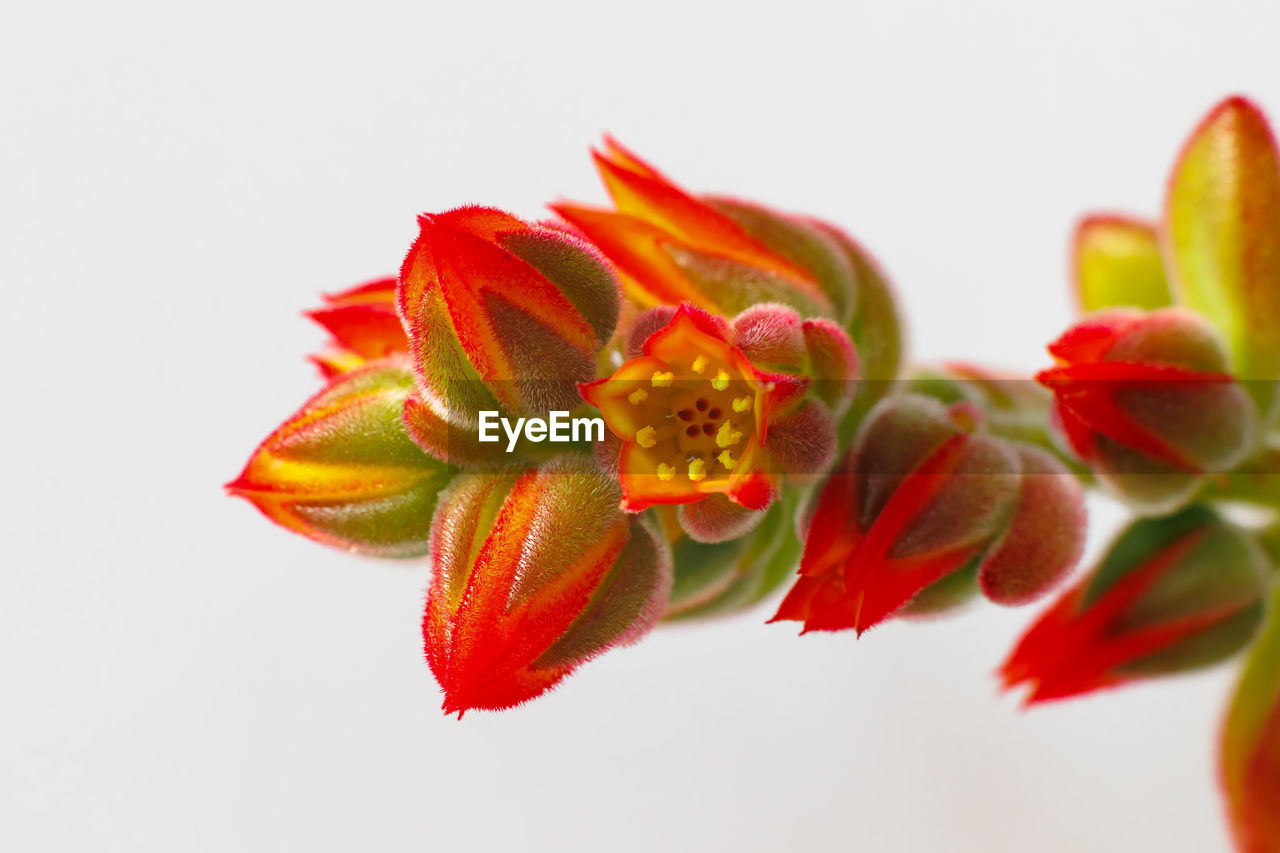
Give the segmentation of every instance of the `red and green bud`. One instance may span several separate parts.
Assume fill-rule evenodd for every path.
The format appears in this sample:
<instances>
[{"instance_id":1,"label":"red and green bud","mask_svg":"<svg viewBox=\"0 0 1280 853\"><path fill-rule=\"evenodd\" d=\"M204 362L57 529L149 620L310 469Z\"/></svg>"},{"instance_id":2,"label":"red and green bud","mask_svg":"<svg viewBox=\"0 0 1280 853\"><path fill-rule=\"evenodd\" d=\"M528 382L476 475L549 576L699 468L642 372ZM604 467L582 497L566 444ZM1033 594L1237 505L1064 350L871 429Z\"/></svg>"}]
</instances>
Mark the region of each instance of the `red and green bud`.
<instances>
[{"instance_id":1,"label":"red and green bud","mask_svg":"<svg viewBox=\"0 0 1280 853\"><path fill-rule=\"evenodd\" d=\"M773 619L803 622L804 631L853 629L860 633L898 612L928 587L975 564L977 581L988 598L1002 604L1022 604L1048 591L1077 561L1082 547L1084 511L1080 484L1051 455L1041 449L996 438L981 428L979 411L965 402L948 408L936 400L912 393L885 399L870 413L849 454L821 488L807 531L799 577Z\"/></svg>"},{"instance_id":2,"label":"red and green bud","mask_svg":"<svg viewBox=\"0 0 1280 853\"><path fill-rule=\"evenodd\" d=\"M1097 215L1084 218L1078 225L1073 242L1074 293L1077 306L1085 314L1105 309L1123 307L1151 310L1170 306L1172 298L1161 252L1159 231L1154 224L1126 217L1110 215Z\"/></svg>"},{"instance_id":3,"label":"red and green bud","mask_svg":"<svg viewBox=\"0 0 1280 853\"><path fill-rule=\"evenodd\" d=\"M376 279L341 292L324 296L325 306L305 313L331 334L332 342L326 350L310 357L327 379L348 372L369 362L409 351L409 343L398 313L396 301L397 280L394 276Z\"/></svg>"},{"instance_id":4,"label":"red and green bud","mask_svg":"<svg viewBox=\"0 0 1280 853\"><path fill-rule=\"evenodd\" d=\"M456 469L424 452L408 435L401 416L404 405L414 386L412 373L405 364L381 360L338 377L279 427L255 450L241 475L226 486L229 492L252 502L264 515L289 530L334 547L377 556L404 557L426 553L431 521L439 491L450 481Z\"/></svg>"},{"instance_id":5,"label":"red and green bud","mask_svg":"<svg viewBox=\"0 0 1280 853\"><path fill-rule=\"evenodd\" d=\"M582 397L600 409L609 430L619 441L617 465L625 509L637 512L656 504L689 504L719 493L744 510L764 510L777 496L783 474L809 475L821 472L832 460L835 438L834 423L825 404L808 394L812 381L807 375L761 369L748 353L768 364L813 372L805 335L806 326L794 312L782 306L761 306L744 313L731 324L686 303L668 317L668 309L655 309L655 318L667 321L645 337L638 356L626 361L609 378L581 385ZM712 531L738 512L714 513L709 510L691 516L708 522L688 529L703 539L725 538ZM642 315L636 322L637 330L648 331L655 324ZM820 370L852 369L847 361L836 368L824 357ZM737 525L730 523L725 531L737 532Z\"/></svg>"},{"instance_id":6,"label":"red and green bud","mask_svg":"<svg viewBox=\"0 0 1280 853\"><path fill-rule=\"evenodd\" d=\"M739 203L694 197L609 138L601 151L593 152L597 167L617 209L609 210L570 204L552 205L557 213L599 247L620 272L627 294L643 307L688 302L716 314L735 314L761 302L777 302L791 306L807 316L825 316L844 319L852 309L857 285L847 261L826 235L798 220Z\"/></svg>"},{"instance_id":7,"label":"red and green bud","mask_svg":"<svg viewBox=\"0 0 1280 853\"><path fill-rule=\"evenodd\" d=\"M512 707L542 694L588 659L610 648L634 642L657 622L671 587L671 557L667 543L649 523L618 510L619 486L587 458L564 456L519 474L461 474L442 498L432 526L432 576L424 621L426 657L443 691L445 713Z\"/></svg>"},{"instance_id":8,"label":"red and green bud","mask_svg":"<svg viewBox=\"0 0 1280 853\"><path fill-rule=\"evenodd\" d=\"M1165 204L1165 252L1178 301L1204 315L1222 335L1231 356L1231 371L1246 383L1268 425L1280 411L1276 405L1276 382L1280 374L1280 255L1280 161L1276 141L1263 113L1251 102L1235 96L1217 105L1194 131L1182 151L1170 177Z\"/></svg>"},{"instance_id":9,"label":"red and green bud","mask_svg":"<svg viewBox=\"0 0 1280 853\"><path fill-rule=\"evenodd\" d=\"M1055 395L1055 424L1075 454L1095 472L1104 484L1138 511L1154 515L1170 512L1192 500L1205 475L1226 473L1246 459L1254 447L1258 431L1256 410L1247 391L1231 377L1227 356L1213 330L1198 315L1175 307L1146 313L1131 309L1113 309L1087 317L1048 347L1058 364L1036 376Z\"/></svg>"},{"instance_id":10,"label":"red and green bud","mask_svg":"<svg viewBox=\"0 0 1280 853\"><path fill-rule=\"evenodd\" d=\"M1229 817L1237 848L1242 853L1273 853L1280 848L1280 584L1273 584L1266 624L1257 636L1230 706L1223 731L1220 752L1221 780L1228 804Z\"/></svg>"},{"instance_id":11,"label":"red and green bud","mask_svg":"<svg viewBox=\"0 0 1280 853\"><path fill-rule=\"evenodd\" d=\"M474 427L480 410L500 410L519 416L543 416L550 410L569 410L579 403L575 386L596 376L596 355L612 334L619 315L619 288L607 264L591 246L560 229L532 225L492 208L468 207L420 217L421 230L402 267L398 297L409 340L421 401L448 422Z\"/></svg>"},{"instance_id":12,"label":"red and green bud","mask_svg":"<svg viewBox=\"0 0 1280 853\"><path fill-rule=\"evenodd\" d=\"M1249 535L1198 503L1170 517L1134 521L1112 544L1096 569L1057 600L1024 635L1000 670L1005 686L1028 686L1027 703L1064 698L1141 679L1198 669L1228 658L1248 644L1262 616L1267 564L1264 554Z\"/></svg>"}]
</instances>

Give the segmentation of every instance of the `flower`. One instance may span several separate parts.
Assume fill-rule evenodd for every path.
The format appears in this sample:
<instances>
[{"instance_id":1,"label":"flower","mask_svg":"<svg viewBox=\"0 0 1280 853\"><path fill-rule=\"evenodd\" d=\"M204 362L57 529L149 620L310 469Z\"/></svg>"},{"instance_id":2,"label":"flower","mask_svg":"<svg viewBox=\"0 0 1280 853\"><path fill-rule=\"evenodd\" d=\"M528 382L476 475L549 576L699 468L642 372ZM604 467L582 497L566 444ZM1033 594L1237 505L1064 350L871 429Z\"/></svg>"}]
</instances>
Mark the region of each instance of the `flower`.
<instances>
[{"instance_id":1,"label":"flower","mask_svg":"<svg viewBox=\"0 0 1280 853\"><path fill-rule=\"evenodd\" d=\"M608 266L591 246L562 230L529 224L494 208L467 207L419 217L420 231L401 268L398 303L408 334L420 401L431 407L438 417L460 426L475 427L480 410L500 410L517 415L545 416L550 410L571 409L578 401L574 384L595 377L595 356L612 334L619 314L619 288Z\"/></svg>"},{"instance_id":2,"label":"flower","mask_svg":"<svg viewBox=\"0 0 1280 853\"><path fill-rule=\"evenodd\" d=\"M1180 308L1164 308L1147 313L1130 309L1112 309L1087 317L1048 347L1060 364L1037 374L1038 380L1055 394L1056 425L1074 451L1108 487L1139 510L1151 514L1167 513L1187 503L1194 495L1205 473L1225 473L1245 459L1255 444L1258 416L1248 393L1231 377L1226 355L1211 328L1197 315Z\"/></svg>"},{"instance_id":3,"label":"flower","mask_svg":"<svg viewBox=\"0 0 1280 853\"><path fill-rule=\"evenodd\" d=\"M1222 660L1245 647L1260 621L1267 568L1265 555L1245 533L1205 506L1195 504L1170 517L1134 521L1112 544L1096 569L1057 600L1026 632L1001 668L1004 686L1028 685L1028 704L1067 697L1144 678L1200 668Z\"/></svg>"},{"instance_id":4,"label":"flower","mask_svg":"<svg viewBox=\"0 0 1280 853\"><path fill-rule=\"evenodd\" d=\"M882 401L871 411L850 452L824 484L810 518L798 578L771 621L800 621L807 631L854 629L860 634L900 610L929 587L968 567L974 567L979 585L988 598L1004 604L1024 603L1046 592L1078 561L1083 542L1084 503L1078 482L1049 454L1038 448L997 438L980 429L981 413L967 402L948 407L928 396L905 394Z\"/></svg>"},{"instance_id":5,"label":"flower","mask_svg":"<svg viewBox=\"0 0 1280 853\"><path fill-rule=\"evenodd\" d=\"M305 313L331 334L333 341L328 349L310 357L324 376L330 378L364 365L370 361L409 351L409 346L406 334L397 311L396 300L397 278L393 276L375 279L338 293L325 295L325 306Z\"/></svg>"},{"instance_id":6,"label":"flower","mask_svg":"<svg viewBox=\"0 0 1280 853\"><path fill-rule=\"evenodd\" d=\"M665 541L646 521L618 510L618 485L585 457L564 456L519 474L461 474L442 499L432 524L430 585L423 626L427 660L443 691L445 713L512 707L546 692L585 661L614 646L634 642L658 620L671 586L671 557Z\"/></svg>"},{"instance_id":7,"label":"flower","mask_svg":"<svg viewBox=\"0 0 1280 853\"><path fill-rule=\"evenodd\" d=\"M637 513L655 504L689 504L719 493L746 510L763 510L775 498L784 469L810 474L828 463L834 446L834 424L821 401L804 398L811 380L796 374L767 372L758 368L734 342L748 330L756 332L747 343L773 359L802 361L805 351L802 322L789 310L775 305L769 320L752 311L731 324L685 303L671 315L669 321L644 338L640 355L623 363L609 378L580 385L582 398L599 408L611 433L621 440L617 463L624 509ZM795 329L796 338L789 343L785 333L764 334L759 327L771 325L776 330ZM647 321L637 325L647 331Z\"/></svg>"},{"instance_id":8,"label":"flower","mask_svg":"<svg viewBox=\"0 0 1280 853\"><path fill-rule=\"evenodd\" d=\"M225 486L232 495L245 498L271 520L292 531L332 547L375 556L404 557L426 554L430 519L439 493L457 470L423 451L409 436L402 421L403 406L413 389L413 376L406 363L395 359L374 362L338 376L260 444L238 478Z\"/></svg>"}]
</instances>

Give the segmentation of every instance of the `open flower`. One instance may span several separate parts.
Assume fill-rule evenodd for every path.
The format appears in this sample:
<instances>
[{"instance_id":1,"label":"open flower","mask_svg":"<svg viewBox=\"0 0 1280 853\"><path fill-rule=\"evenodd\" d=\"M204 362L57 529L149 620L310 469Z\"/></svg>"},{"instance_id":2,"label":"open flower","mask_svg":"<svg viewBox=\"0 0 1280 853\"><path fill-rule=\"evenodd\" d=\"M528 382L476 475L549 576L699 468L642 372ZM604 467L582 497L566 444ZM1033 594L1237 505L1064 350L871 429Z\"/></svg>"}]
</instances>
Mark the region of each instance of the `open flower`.
<instances>
[{"instance_id":1,"label":"open flower","mask_svg":"<svg viewBox=\"0 0 1280 853\"><path fill-rule=\"evenodd\" d=\"M617 465L625 509L636 512L656 504L689 504L719 493L741 507L752 510L764 509L775 497L783 470L810 474L828 462L834 445L834 426L821 401L804 398L811 381L796 374L770 373L759 369L734 342L738 330L724 321L685 303L666 324L645 338L640 355L623 363L611 377L579 386L583 397L601 410L608 428L621 442Z\"/></svg>"},{"instance_id":2,"label":"open flower","mask_svg":"<svg viewBox=\"0 0 1280 853\"><path fill-rule=\"evenodd\" d=\"M1129 309L1115 309L1088 316L1048 347L1059 365L1040 372L1036 379L1055 393L1057 425L1074 451L1106 485L1140 511L1155 515L1172 511L1192 499L1204 474L1226 473L1243 460L1254 446L1258 415L1249 394L1230 374L1227 356L1216 335L1202 318L1184 309L1166 308L1147 313Z\"/></svg>"},{"instance_id":3,"label":"open flower","mask_svg":"<svg viewBox=\"0 0 1280 853\"><path fill-rule=\"evenodd\" d=\"M1005 686L1029 685L1028 704L1058 699L1145 678L1196 669L1220 661L1245 647L1261 619L1267 564L1258 546L1243 532L1204 506L1194 505L1168 518L1136 520L1115 540L1097 568L1050 607L1023 636L1000 671Z\"/></svg>"},{"instance_id":4,"label":"open flower","mask_svg":"<svg viewBox=\"0 0 1280 853\"><path fill-rule=\"evenodd\" d=\"M855 629L859 634L899 611L926 589L971 566L986 597L999 603L1020 604L1047 592L1078 561L1083 542L1084 507L1079 483L1048 453L1038 448L997 438L980 429L981 414L966 402L948 407L929 397L906 394L884 400L873 409L848 455L824 484L809 522L799 577L771 621L802 621L805 631Z\"/></svg>"}]
</instances>

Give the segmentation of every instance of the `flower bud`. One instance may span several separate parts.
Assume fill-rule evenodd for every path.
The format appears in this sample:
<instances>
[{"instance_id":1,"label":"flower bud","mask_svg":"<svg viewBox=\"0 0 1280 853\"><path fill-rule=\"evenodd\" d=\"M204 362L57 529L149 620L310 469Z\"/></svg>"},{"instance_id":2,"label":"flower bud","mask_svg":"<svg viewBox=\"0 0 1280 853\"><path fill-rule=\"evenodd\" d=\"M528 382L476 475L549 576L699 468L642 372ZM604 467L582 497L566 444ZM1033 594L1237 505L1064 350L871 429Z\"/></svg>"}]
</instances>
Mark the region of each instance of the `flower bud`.
<instances>
[{"instance_id":1,"label":"flower bud","mask_svg":"<svg viewBox=\"0 0 1280 853\"><path fill-rule=\"evenodd\" d=\"M648 523L620 512L618 485L585 457L562 456L518 475L461 474L443 497L431 529L432 577L424 619L425 655L443 691L446 714L475 708L500 709L520 704L550 689L582 663L609 648L633 642L656 623L671 587L671 558L667 544Z\"/></svg>"},{"instance_id":2,"label":"flower bud","mask_svg":"<svg viewBox=\"0 0 1280 853\"><path fill-rule=\"evenodd\" d=\"M1280 153L1264 114L1251 102L1235 96L1217 105L1188 139L1169 179L1165 208L1165 248L1178 301L1204 315L1221 334L1231 355L1231 371L1244 381L1267 425L1275 422L1277 378L1280 373L1280 245Z\"/></svg>"},{"instance_id":3,"label":"flower bud","mask_svg":"<svg viewBox=\"0 0 1280 853\"><path fill-rule=\"evenodd\" d=\"M305 313L331 334L333 341L328 349L311 357L326 378L331 378L372 361L408 351L408 340L397 311L396 300L397 279L393 276L376 279L341 292L324 296L325 306Z\"/></svg>"},{"instance_id":4,"label":"flower bud","mask_svg":"<svg viewBox=\"0 0 1280 853\"><path fill-rule=\"evenodd\" d=\"M1257 636L1232 701L1223 731L1219 758L1223 790L1227 798L1230 820L1237 847L1243 853L1272 853L1280 848L1280 584L1273 584L1266 624Z\"/></svg>"},{"instance_id":5,"label":"flower bud","mask_svg":"<svg viewBox=\"0 0 1280 853\"><path fill-rule=\"evenodd\" d=\"M480 410L502 410L518 416L544 416L548 411L572 409L578 402L575 385L595 376L595 356L612 334L619 312L619 293L611 271L593 248L563 230L531 225L496 209L469 207L420 217L421 232L402 265L398 306L406 324L421 400L448 422L474 427Z\"/></svg>"},{"instance_id":6,"label":"flower bud","mask_svg":"<svg viewBox=\"0 0 1280 853\"><path fill-rule=\"evenodd\" d=\"M1256 410L1247 392L1231 378L1225 353L1209 326L1199 317L1183 309L1169 308L1146 313L1128 309L1115 309L1097 314L1077 324L1048 348L1060 364L1037 375L1037 379L1056 395L1055 424L1076 454L1091 467L1105 485L1139 511L1152 515L1170 512L1191 500L1206 474L1226 473L1245 459L1254 446L1257 433Z\"/></svg>"},{"instance_id":7,"label":"flower bud","mask_svg":"<svg viewBox=\"0 0 1280 853\"><path fill-rule=\"evenodd\" d=\"M1078 560L1083 536L1083 499L1077 482L1051 455L1037 448L995 438L979 428L980 413L965 402L949 408L923 395L905 394L884 400L872 411L844 461L823 486L808 526L799 577L773 619L802 621L805 631L854 629L860 633L899 611L924 589L975 563L979 584L988 598L1003 604L1019 604L1041 594L1058 581Z\"/></svg>"},{"instance_id":8,"label":"flower bud","mask_svg":"<svg viewBox=\"0 0 1280 853\"><path fill-rule=\"evenodd\" d=\"M338 377L277 429L255 450L240 477L225 486L231 494L249 499L265 516L286 528L327 545L370 555L400 557L425 554L438 492L450 481L455 469L422 451L408 436L400 414L413 386L413 375L406 365L382 360Z\"/></svg>"},{"instance_id":9,"label":"flower bud","mask_svg":"<svg viewBox=\"0 0 1280 853\"><path fill-rule=\"evenodd\" d=\"M835 316L834 293L844 310L851 306L855 285L846 260L828 245L830 238L796 221L792 225L822 258L822 271L791 254L777 250L730 216L723 207L690 195L609 138L600 152L593 152L600 174L617 207L615 211L570 204L552 205L555 211L596 245L618 267L628 294L642 306L689 302L715 314L734 314L762 301L786 304L809 316Z\"/></svg>"},{"instance_id":10,"label":"flower bud","mask_svg":"<svg viewBox=\"0 0 1280 853\"><path fill-rule=\"evenodd\" d=\"M1135 521L1114 541L1096 569L1057 600L1024 635L1001 669L1005 687L1026 684L1030 689L1026 702L1033 703L1062 698L1139 679L1202 668L1232 655L1246 645L1260 622L1267 561L1252 538L1203 505L1193 505L1170 517Z\"/></svg>"},{"instance_id":11,"label":"flower bud","mask_svg":"<svg viewBox=\"0 0 1280 853\"><path fill-rule=\"evenodd\" d=\"M719 493L746 510L764 509L776 498L783 473L802 475L820 473L832 460L835 438L834 423L824 404L806 395L812 381L804 375L768 372L757 367L738 343L747 343L759 357L806 362L804 325L790 309L772 305L747 311L733 324L684 303L666 324L645 338L640 355L624 363L611 377L580 386L583 398L599 408L610 431L622 442L617 459L625 509L636 512L656 504L688 504ZM703 540L717 538L706 525L689 530ZM638 322L641 328L649 327L643 316Z\"/></svg>"}]
</instances>

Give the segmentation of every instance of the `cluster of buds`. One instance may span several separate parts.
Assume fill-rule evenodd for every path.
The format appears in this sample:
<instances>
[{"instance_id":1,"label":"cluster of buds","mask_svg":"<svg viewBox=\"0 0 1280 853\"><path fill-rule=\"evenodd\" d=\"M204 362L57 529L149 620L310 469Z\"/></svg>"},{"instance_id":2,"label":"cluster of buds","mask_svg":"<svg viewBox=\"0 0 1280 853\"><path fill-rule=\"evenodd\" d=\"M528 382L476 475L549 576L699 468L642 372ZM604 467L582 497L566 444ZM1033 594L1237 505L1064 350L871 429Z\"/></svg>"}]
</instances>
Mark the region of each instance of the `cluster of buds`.
<instances>
[{"instance_id":1,"label":"cluster of buds","mask_svg":"<svg viewBox=\"0 0 1280 853\"><path fill-rule=\"evenodd\" d=\"M329 546L375 557L424 558L431 575L423 622L425 652L449 713L507 708L540 696L593 656L636 640L660 622L742 611L790 585L771 621L800 621L803 631L865 630L892 618L934 616L979 596L1000 605L1023 605L1053 590L1080 561L1086 532L1084 489L1097 484L1141 516L1034 623L1000 669L1006 687L1024 686L1031 704L1210 665L1251 649L1222 743L1223 776L1239 847L1248 852L1280 849L1280 611L1273 568L1280 549L1216 505L1236 499L1280 510L1280 441L1280 158L1266 121L1249 102L1228 99L1197 128L1174 169L1161 222L1097 215L1082 221L1074 242L1078 321L1048 347L1055 363L1029 380L957 363L901 379L903 334L893 291L878 264L832 224L727 198L692 195L611 139L594 156L613 205L552 204L556 219L534 224L488 206L425 214L399 273L331 295L309 315L332 339L313 359L326 386L263 441L229 489L285 528Z\"/></svg>"}]
</instances>

